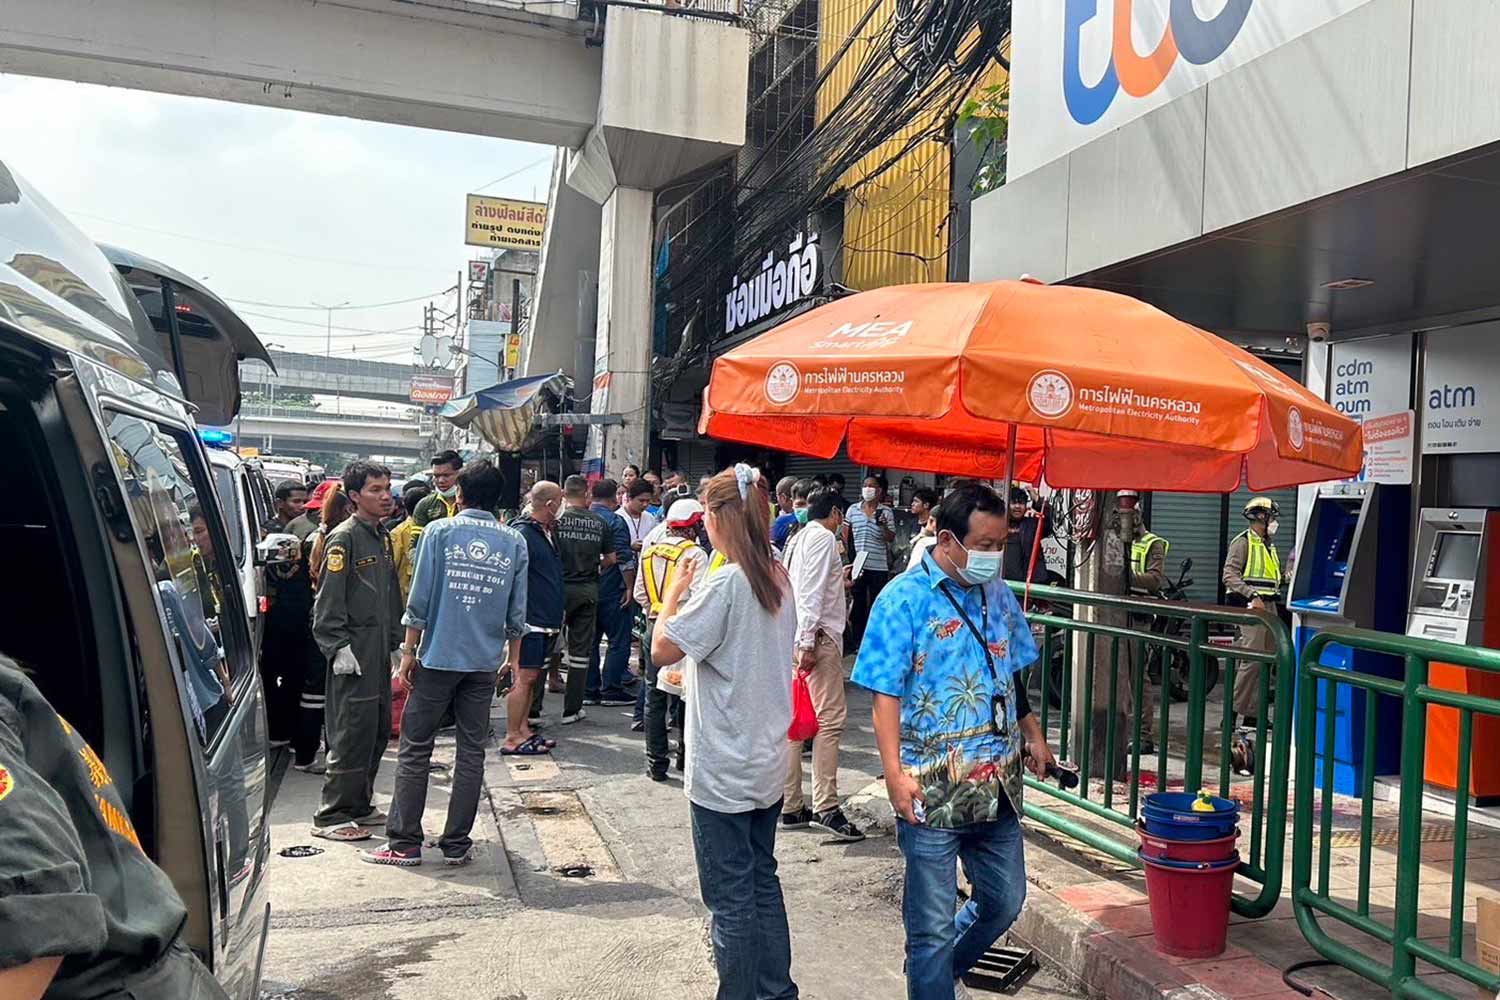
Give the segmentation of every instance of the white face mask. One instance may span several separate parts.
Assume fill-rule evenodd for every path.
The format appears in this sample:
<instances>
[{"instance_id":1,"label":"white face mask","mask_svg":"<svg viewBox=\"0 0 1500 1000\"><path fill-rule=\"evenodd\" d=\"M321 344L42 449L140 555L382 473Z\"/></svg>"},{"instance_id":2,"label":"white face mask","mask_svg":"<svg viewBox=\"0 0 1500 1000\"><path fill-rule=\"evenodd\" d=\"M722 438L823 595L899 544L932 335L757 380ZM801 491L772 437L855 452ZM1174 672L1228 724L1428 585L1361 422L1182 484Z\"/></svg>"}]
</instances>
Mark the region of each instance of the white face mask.
<instances>
[{"instance_id":1,"label":"white face mask","mask_svg":"<svg viewBox=\"0 0 1500 1000\"><path fill-rule=\"evenodd\" d=\"M866 502L873 502L879 493L876 487L862 487L861 494L862 499Z\"/></svg>"},{"instance_id":2,"label":"white face mask","mask_svg":"<svg viewBox=\"0 0 1500 1000\"><path fill-rule=\"evenodd\" d=\"M1268 537L1274 537L1277 533L1279 526L1279 521L1275 519L1270 519L1266 525L1266 533Z\"/></svg>"}]
</instances>

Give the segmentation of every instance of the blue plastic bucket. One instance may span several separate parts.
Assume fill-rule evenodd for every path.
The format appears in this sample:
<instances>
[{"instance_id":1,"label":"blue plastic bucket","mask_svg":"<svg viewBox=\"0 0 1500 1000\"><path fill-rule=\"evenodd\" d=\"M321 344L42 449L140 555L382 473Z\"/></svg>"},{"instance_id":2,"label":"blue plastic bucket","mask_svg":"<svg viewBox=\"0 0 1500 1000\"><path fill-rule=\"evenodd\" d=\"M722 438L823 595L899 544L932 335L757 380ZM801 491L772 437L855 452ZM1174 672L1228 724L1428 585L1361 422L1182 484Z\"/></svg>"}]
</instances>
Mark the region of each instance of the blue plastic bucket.
<instances>
[{"instance_id":1,"label":"blue plastic bucket","mask_svg":"<svg viewBox=\"0 0 1500 1000\"><path fill-rule=\"evenodd\" d=\"M1234 835L1238 821L1239 805L1235 801L1217 797L1211 799L1215 809L1211 812L1193 811L1192 806L1197 799L1197 794L1184 792L1165 792L1150 794L1145 800L1140 817L1147 833L1160 838L1181 841L1212 840Z\"/></svg>"}]
</instances>

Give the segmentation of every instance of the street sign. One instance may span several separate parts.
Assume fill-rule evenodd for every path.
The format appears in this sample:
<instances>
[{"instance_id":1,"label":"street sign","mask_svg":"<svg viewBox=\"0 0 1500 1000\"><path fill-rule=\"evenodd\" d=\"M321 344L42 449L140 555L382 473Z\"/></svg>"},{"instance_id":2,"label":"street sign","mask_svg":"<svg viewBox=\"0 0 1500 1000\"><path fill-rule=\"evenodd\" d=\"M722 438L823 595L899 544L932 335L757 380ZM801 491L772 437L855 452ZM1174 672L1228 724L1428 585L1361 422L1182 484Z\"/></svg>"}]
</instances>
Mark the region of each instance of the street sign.
<instances>
[{"instance_id":1,"label":"street sign","mask_svg":"<svg viewBox=\"0 0 1500 1000\"><path fill-rule=\"evenodd\" d=\"M465 242L470 245L508 249L541 251L547 212L546 203L497 198L471 194L467 196Z\"/></svg>"},{"instance_id":2,"label":"street sign","mask_svg":"<svg viewBox=\"0 0 1500 1000\"><path fill-rule=\"evenodd\" d=\"M521 336L518 334L511 334L507 336L506 357L506 366L509 368L515 368L519 365L521 346Z\"/></svg>"},{"instance_id":3,"label":"street sign","mask_svg":"<svg viewBox=\"0 0 1500 1000\"><path fill-rule=\"evenodd\" d=\"M454 377L448 374L438 373L421 373L412 375L409 394L410 402L418 404L444 404L454 397Z\"/></svg>"}]
</instances>

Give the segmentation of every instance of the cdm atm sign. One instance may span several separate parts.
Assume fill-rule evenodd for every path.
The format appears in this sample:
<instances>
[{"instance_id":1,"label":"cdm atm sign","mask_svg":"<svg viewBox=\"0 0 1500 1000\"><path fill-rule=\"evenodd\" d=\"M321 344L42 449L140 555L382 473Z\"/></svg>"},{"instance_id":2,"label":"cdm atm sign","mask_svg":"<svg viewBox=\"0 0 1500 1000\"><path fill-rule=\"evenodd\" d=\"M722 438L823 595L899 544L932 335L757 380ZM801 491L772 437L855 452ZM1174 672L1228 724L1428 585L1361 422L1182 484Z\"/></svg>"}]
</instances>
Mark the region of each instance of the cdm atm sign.
<instances>
[{"instance_id":1,"label":"cdm atm sign","mask_svg":"<svg viewBox=\"0 0 1500 1000\"><path fill-rule=\"evenodd\" d=\"M1334 344L1331 352L1327 399L1338 411L1358 420L1408 409L1411 404L1411 384L1413 339L1410 334Z\"/></svg>"}]
</instances>

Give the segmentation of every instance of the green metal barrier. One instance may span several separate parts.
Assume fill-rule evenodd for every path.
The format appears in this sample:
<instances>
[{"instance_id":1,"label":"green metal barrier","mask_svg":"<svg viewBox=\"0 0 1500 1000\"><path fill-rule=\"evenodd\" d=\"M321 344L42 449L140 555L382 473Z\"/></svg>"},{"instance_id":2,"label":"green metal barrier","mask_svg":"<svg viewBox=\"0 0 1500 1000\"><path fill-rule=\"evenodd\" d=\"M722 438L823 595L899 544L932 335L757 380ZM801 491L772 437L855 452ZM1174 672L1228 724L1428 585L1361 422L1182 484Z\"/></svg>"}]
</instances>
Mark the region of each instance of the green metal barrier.
<instances>
[{"instance_id":1,"label":"green metal barrier","mask_svg":"<svg viewBox=\"0 0 1500 1000\"><path fill-rule=\"evenodd\" d=\"M1353 908L1333 898L1330 883L1334 796L1325 793L1317 804L1314 786L1333 787L1334 754L1322 755L1320 783L1316 756L1318 712L1298 711L1292 882L1293 910L1304 937L1320 955L1388 989L1394 996L1436 1000L1452 997L1418 978L1417 961L1427 962L1433 972L1452 973L1491 993L1500 992L1500 976L1485 972L1463 957L1470 767L1474 714L1500 715L1500 700L1433 688L1428 683L1429 666L1433 661L1500 673L1500 652L1362 630L1331 628L1319 632L1304 648L1299 676L1298 705L1334 705L1337 684L1364 691L1367 718L1374 716L1379 697L1401 700L1401 748L1397 867L1394 905L1372 912L1370 884L1373 818L1373 774L1366 774L1360 797L1358 878ZM1448 932L1441 948L1419 937L1425 755L1428 707L1435 705L1457 709L1460 718L1453 860L1448 907ZM1405 661L1403 679L1358 673L1324 664L1322 655L1332 645L1390 655ZM1320 917L1338 922L1369 937L1357 946L1332 938L1319 923ZM1336 711L1323 712L1324 747L1333 746ZM1374 753L1375 727L1367 725L1363 740L1366 760ZM1316 885L1313 879L1314 817L1318 820Z\"/></svg>"},{"instance_id":2,"label":"green metal barrier","mask_svg":"<svg viewBox=\"0 0 1500 1000\"><path fill-rule=\"evenodd\" d=\"M1267 726L1272 690L1281 716L1289 719L1296 678L1296 661L1291 636L1279 619L1264 613L1215 606L1093 594L1033 585L1027 617L1043 653L1030 683L1041 699L1034 707L1048 736L1058 729L1054 750L1060 759L1077 761L1081 780L1075 793L1029 777L1025 815L1130 865L1138 864L1134 825L1143 799L1141 743L1145 722L1146 669L1153 655L1162 666L1154 773L1145 793L1169 787L1169 672L1172 659L1186 657L1188 672L1183 784L1187 792L1207 787L1226 797L1234 784L1230 751L1235 735L1231 694L1240 662L1272 666L1261 670L1255 759L1250 810L1241 814L1241 876L1260 885L1258 895L1234 897L1234 911L1248 917L1262 917L1272 911L1282 890L1291 725ZM1094 718L1096 688L1106 688L1110 706L1130 694L1124 733L1118 732L1117 713L1108 713L1103 761L1117 760L1117 751L1128 745L1124 775L1091 774L1093 725L1085 725L1075 746L1072 720ZM1210 638L1215 629L1262 626L1269 628L1272 651L1235 650L1233 659ZM1117 836L1036 803L1039 795L1052 797L1122 829ZM1223 660L1224 699L1220 715L1210 728L1206 672ZM1083 648L1082 705L1073 705L1075 637ZM1063 609L1095 609L1126 621L1125 625L1071 618ZM1205 752L1217 754L1217 781L1204 785ZM1108 642L1105 678L1097 678L1100 642ZM1025 592L1024 584L1010 584L1019 600Z\"/></svg>"}]
</instances>

